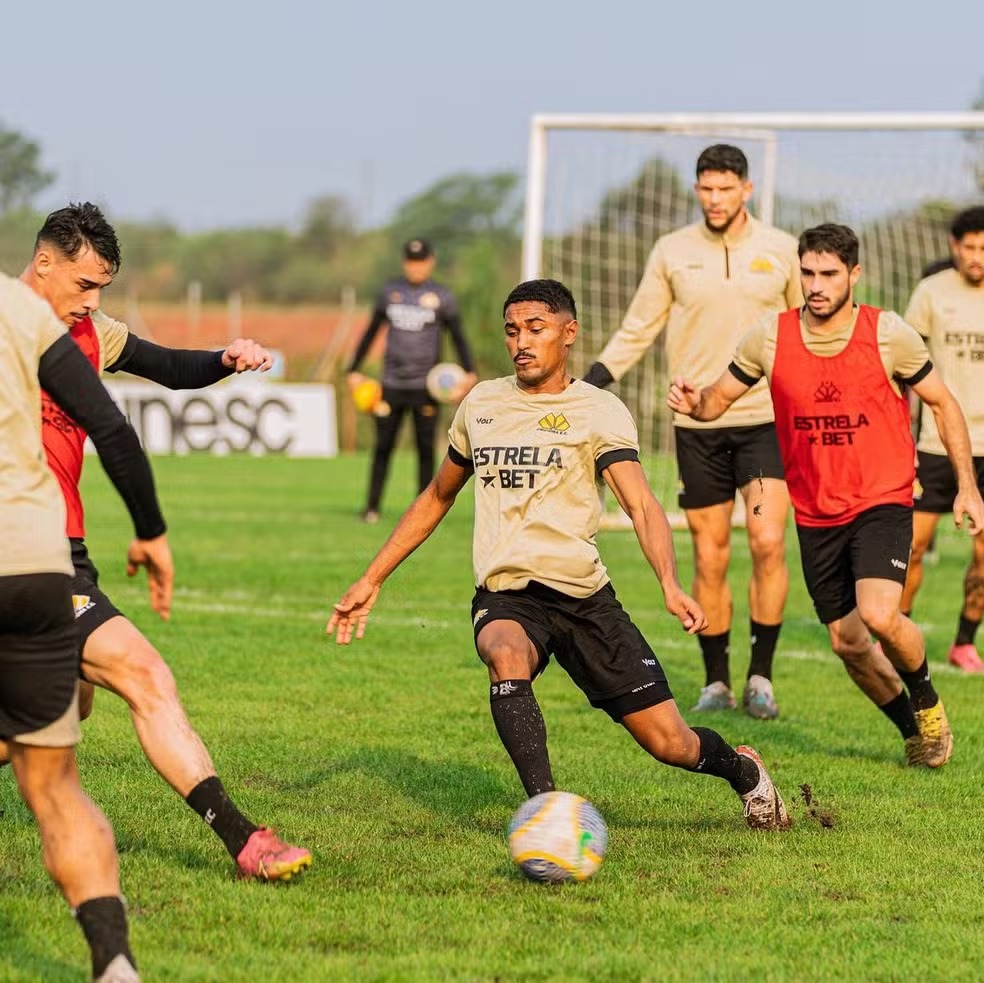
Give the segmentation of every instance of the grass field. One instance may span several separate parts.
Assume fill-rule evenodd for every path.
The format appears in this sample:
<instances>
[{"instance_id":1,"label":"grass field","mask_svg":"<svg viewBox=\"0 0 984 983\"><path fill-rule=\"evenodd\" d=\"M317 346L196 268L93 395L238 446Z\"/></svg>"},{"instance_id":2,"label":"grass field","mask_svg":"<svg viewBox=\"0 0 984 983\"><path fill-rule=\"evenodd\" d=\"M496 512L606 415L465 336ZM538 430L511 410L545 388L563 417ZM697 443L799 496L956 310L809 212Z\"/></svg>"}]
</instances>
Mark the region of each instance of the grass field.
<instances>
[{"instance_id":1,"label":"grass field","mask_svg":"<svg viewBox=\"0 0 984 983\"><path fill-rule=\"evenodd\" d=\"M906 771L896 731L849 683L814 620L792 548L792 588L776 673L781 719L763 723L733 712L701 719L731 740L759 747L797 822L785 835L756 834L744 827L739 801L724 782L657 766L602 714L594 711L555 665L538 684L558 784L591 798L610 824L610 855L592 882L557 889L527 883L509 862L503 830L523 793L487 714L487 681L471 642L470 488L433 538L387 583L363 643L340 650L322 636L329 605L358 574L410 493L410 461L400 458L382 524L368 528L355 520L367 476L364 457L325 461L193 458L158 460L155 465L179 572L173 621L159 624L149 613L143 587L120 572L129 525L95 463L88 466L89 544L108 592L168 657L189 715L212 752L219 774L246 813L314 851L315 865L295 882L277 886L237 881L221 843L157 776L143 758L121 701L100 691L79 752L83 782L115 825L136 956L147 981L515 981L969 981L981 978L981 777L984 773L984 678L965 677L946 667L968 543L948 532L917 611L957 738L954 760L940 772ZM0 981L83 980L89 962L81 935L41 868L37 833L6 769L0 775ZM610 532L599 541L621 599L651 640L683 708L690 707L702 681L696 643L672 625L631 533ZM747 651L746 562L738 548L733 666L742 679ZM799 793L805 783L835 819L831 829L810 817ZM689 543L677 535L684 582L689 579Z\"/></svg>"}]
</instances>

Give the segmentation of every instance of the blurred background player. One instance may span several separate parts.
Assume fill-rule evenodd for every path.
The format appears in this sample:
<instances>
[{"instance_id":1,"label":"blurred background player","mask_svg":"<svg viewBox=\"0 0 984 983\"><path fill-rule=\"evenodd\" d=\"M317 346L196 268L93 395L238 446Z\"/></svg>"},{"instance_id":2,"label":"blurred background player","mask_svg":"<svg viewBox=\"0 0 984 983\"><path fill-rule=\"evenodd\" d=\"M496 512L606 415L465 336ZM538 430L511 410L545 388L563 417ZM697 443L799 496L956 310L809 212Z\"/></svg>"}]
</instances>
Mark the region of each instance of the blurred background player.
<instances>
[{"instance_id":1,"label":"blurred background player","mask_svg":"<svg viewBox=\"0 0 984 983\"><path fill-rule=\"evenodd\" d=\"M492 721L529 797L555 788L544 721L531 684L554 656L594 706L622 725L641 747L661 763L725 779L743 802L746 821L753 828L779 830L790 824L784 805L758 754L749 747L732 748L715 730L689 727L683 720L655 654L619 603L595 543L602 510L594 482L602 476L633 523L638 542L660 585L667 609L690 634L704 629L707 620L696 602L684 593L678 581L671 530L639 462L636 423L618 397L570 377L566 364L578 331L575 302L567 287L555 280L532 280L517 285L504 302L505 340L516 374L478 384L459 406L449 432L450 446L435 479L407 510L362 577L349 588L337 604L327 627L341 645L361 637L384 580L434 531L474 472L475 510L473 560L476 589L471 611L476 650L488 670Z\"/></svg>"},{"instance_id":2,"label":"blurred background player","mask_svg":"<svg viewBox=\"0 0 984 983\"><path fill-rule=\"evenodd\" d=\"M429 370L440 361L444 330L450 334L460 364L468 374L454 400L460 400L476 381L473 359L462 328L456 299L449 289L431 279L436 260L431 245L423 239L411 239L403 247L403 275L386 283L378 295L371 319L350 363L347 375L349 387L352 391L366 378L358 371L382 325L388 325L382 371L382 399L374 409L375 437L368 492L363 518L368 523L378 522L383 492L404 414L409 410L413 418L418 466L418 492L427 487L433 477L438 404L427 390L426 379Z\"/></svg>"},{"instance_id":3,"label":"blurred background player","mask_svg":"<svg viewBox=\"0 0 984 983\"><path fill-rule=\"evenodd\" d=\"M83 506L79 489L87 430L43 393L42 398L42 436L48 463L59 482L67 511L67 529L74 567L73 594L76 600L76 626L81 647L82 719L91 711L92 684L108 689L126 700L141 747L156 770L221 839L243 875L269 880L288 878L311 862L310 851L284 843L267 827L258 827L239 811L217 776L210 755L184 714L172 672L155 648L98 587L98 572L86 551ZM97 371L125 371L173 388L201 388L237 371L269 368L270 354L250 340L238 339L221 352L164 349L130 333L124 325L99 311L100 291L110 285L122 262L116 232L94 204L72 205L49 214L37 236L34 254L20 280L48 303L69 330L70 338ZM162 618L169 617L170 601L152 591L152 605ZM140 544L131 548L128 573L144 560Z\"/></svg>"},{"instance_id":4,"label":"blurred background player","mask_svg":"<svg viewBox=\"0 0 984 983\"><path fill-rule=\"evenodd\" d=\"M756 220L745 208L753 192L745 154L737 147L721 144L706 148L697 159L695 190L704 219L661 237L653 247L642 279L622 323L589 370L585 380L604 387L621 377L639 360L665 327L668 376L685 374L699 386L708 385L719 375L722 352L732 351L742 333L764 314L802 305L795 238ZM788 571L785 559L785 529L789 507L768 387L762 383L712 423L677 415L673 424L680 483L679 504L685 514L694 550L693 595L708 616L709 628L698 638L705 667L705 683L694 711L729 709L737 705L731 688L729 652L733 602L727 577L736 489L743 495L752 568L749 589L751 655L741 702L753 717L768 719L778 715L772 684L773 660L788 590Z\"/></svg>"},{"instance_id":5,"label":"blurred background player","mask_svg":"<svg viewBox=\"0 0 984 983\"><path fill-rule=\"evenodd\" d=\"M78 702L78 636L73 611L72 562L64 530L65 508L59 488L42 455L40 386L88 429L107 472L130 510L137 537L128 551L128 563L146 566L153 595L164 608L169 604L173 580L171 556L149 466L137 438L52 310L24 285L0 273L0 417L4 425L0 445L0 575L0 734L22 795L39 825L45 866L72 909L90 946L93 978L106 983L132 983L138 979L128 940L127 916L121 893L113 833L104 815L80 788L73 746L80 740Z\"/></svg>"},{"instance_id":6,"label":"blurred background player","mask_svg":"<svg viewBox=\"0 0 984 983\"><path fill-rule=\"evenodd\" d=\"M951 225L952 264L917 284L905 314L905 319L925 338L934 365L960 405L967 421L978 488L984 490L984 207L978 206L959 213ZM910 615L924 574L923 560L932 541L941 514L951 511L957 490L954 474L932 414L922 414L917 449L918 459L912 551L902 603L903 612ZM963 601L956 636L947 656L950 663L969 673L984 673L984 666L974 641L984 610L984 536L973 536L972 555L964 579Z\"/></svg>"},{"instance_id":7,"label":"blurred background player","mask_svg":"<svg viewBox=\"0 0 984 983\"><path fill-rule=\"evenodd\" d=\"M895 313L853 303L853 291L861 275L857 235L845 225L825 224L805 231L798 242L805 307L765 317L742 337L730 365L713 385L700 389L678 376L671 384L668 402L673 410L712 420L764 376L768 378L799 540L805 580L818 616L851 678L900 730L908 764L942 767L952 755L953 737L942 702L931 680L922 633L899 609L911 544L915 450L902 383L910 387L932 412L958 481L953 510L958 526L969 516L968 529L975 533L984 527L984 505L976 484L967 429L960 407L934 368L922 337Z\"/></svg>"}]
</instances>

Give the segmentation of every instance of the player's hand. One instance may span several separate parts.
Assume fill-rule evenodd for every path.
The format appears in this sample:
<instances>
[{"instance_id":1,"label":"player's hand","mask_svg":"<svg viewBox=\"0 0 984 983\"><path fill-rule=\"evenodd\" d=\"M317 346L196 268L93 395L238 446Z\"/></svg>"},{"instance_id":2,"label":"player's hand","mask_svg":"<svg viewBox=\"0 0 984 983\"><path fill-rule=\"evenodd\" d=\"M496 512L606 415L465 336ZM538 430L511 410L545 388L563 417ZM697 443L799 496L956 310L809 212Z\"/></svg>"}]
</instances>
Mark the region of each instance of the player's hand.
<instances>
[{"instance_id":1,"label":"player's hand","mask_svg":"<svg viewBox=\"0 0 984 983\"><path fill-rule=\"evenodd\" d=\"M693 413L699 403L700 397L700 390L679 375L672 379L667 398L667 405L676 412L689 416Z\"/></svg>"},{"instance_id":2,"label":"player's hand","mask_svg":"<svg viewBox=\"0 0 984 983\"><path fill-rule=\"evenodd\" d=\"M454 404L460 403L468 393L478 382L478 377L476 373L472 372L468 372L464 376L459 384L451 395L450 402Z\"/></svg>"},{"instance_id":3,"label":"player's hand","mask_svg":"<svg viewBox=\"0 0 984 983\"><path fill-rule=\"evenodd\" d=\"M168 620L170 615L174 576L173 560L166 534L149 540L134 539L128 548L126 572L129 577L136 575L140 567L146 567L152 609L164 620Z\"/></svg>"},{"instance_id":4,"label":"player's hand","mask_svg":"<svg viewBox=\"0 0 984 983\"><path fill-rule=\"evenodd\" d=\"M966 489L958 490L953 509L955 525L959 529L964 529L971 535L976 535L984 529L984 504L979 491L976 487L972 486ZM963 522L966 515L967 523Z\"/></svg>"},{"instance_id":5,"label":"player's hand","mask_svg":"<svg viewBox=\"0 0 984 983\"><path fill-rule=\"evenodd\" d=\"M222 354L222 363L224 367L234 369L237 374L247 371L267 371L272 367L274 359L271 353L251 339L244 339L240 338L233 341Z\"/></svg>"},{"instance_id":6,"label":"player's hand","mask_svg":"<svg viewBox=\"0 0 984 983\"><path fill-rule=\"evenodd\" d=\"M696 634L706 629L708 625L707 617L698 603L678 587L671 589L665 589L664 594L667 611L677 617L684 629L690 634Z\"/></svg>"},{"instance_id":7,"label":"player's hand","mask_svg":"<svg viewBox=\"0 0 984 983\"><path fill-rule=\"evenodd\" d=\"M363 638L369 614L379 594L380 586L373 583L363 576L351 586L334 606L334 611L326 626L326 635L335 634L337 644L350 644L354 632L356 640Z\"/></svg>"}]
</instances>

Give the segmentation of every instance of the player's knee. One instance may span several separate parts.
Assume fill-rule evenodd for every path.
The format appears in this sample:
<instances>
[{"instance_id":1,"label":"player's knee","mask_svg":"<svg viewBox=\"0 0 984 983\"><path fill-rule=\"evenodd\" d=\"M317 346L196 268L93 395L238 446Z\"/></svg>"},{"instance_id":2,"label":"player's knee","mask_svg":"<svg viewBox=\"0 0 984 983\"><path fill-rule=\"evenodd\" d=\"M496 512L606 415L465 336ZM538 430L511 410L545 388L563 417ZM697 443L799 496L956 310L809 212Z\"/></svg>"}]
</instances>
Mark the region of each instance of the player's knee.
<instances>
[{"instance_id":1,"label":"player's knee","mask_svg":"<svg viewBox=\"0 0 984 983\"><path fill-rule=\"evenodd\" d=\"M480 657L496 679L508 679L527 678L530 674L528 646L522 648L512 640L501 636L491 638L480 646Z\"/></svg>"},{"instance_id":2,"label":"player's knee","mask_svg":"<svg viewBox=\"0 0 984 983\"><path fill-rule=\"evenodd\" d=\"M72 749L46 749L42 751L28 750L23 757L16 772L18 785L25 802L38 820L42 821L65 801L65 787L75 780L74 760Z\"/></svg>"},{"instance_id":3,"label":"player's knee","mask_svg":"<svg viewBox=\"0 0 984 983\"><path fill-rule=\"evenodd\" d=\"M694 547L695 573L700 577L709 581L724 580L730 560L730 544L717 538L706 537L695 540Z\"/></svg>"},{"instance_id":4,"label":"player's knee","mask_svg":"<svg viewBox=\"0 0 984 983\"><path fill-rule=\"evenodd\" d=\"M865 626L878 638L892 638L898 629L900 621L900 614L897 603L893 605L879 602L859 603L858 612Z\"/></svg>"},{"instance_id":5,"label":"player's knee","mask_svg":"<svg viewBox=\"0 0 984 983\"><path fill-rule=\"evenodd\" d=\"M862 637L845 636L843 633L833 632L831 636L831 645L834 652L847 666L859 666L868 656L871 644L869 639Z\"/></svg>"},{"instance_id":6,"label":"player's knee","mask_svg":"<svg viewBox=\"0 0 984 983\"><path fill-rule=\"evenodd\" d=\"M759 523L754 531L749 532L749 546L753 561L762 564L774 565L783 563L785 555L785 542L784 527L773 523Z\"/></svg>"}]
</instances>

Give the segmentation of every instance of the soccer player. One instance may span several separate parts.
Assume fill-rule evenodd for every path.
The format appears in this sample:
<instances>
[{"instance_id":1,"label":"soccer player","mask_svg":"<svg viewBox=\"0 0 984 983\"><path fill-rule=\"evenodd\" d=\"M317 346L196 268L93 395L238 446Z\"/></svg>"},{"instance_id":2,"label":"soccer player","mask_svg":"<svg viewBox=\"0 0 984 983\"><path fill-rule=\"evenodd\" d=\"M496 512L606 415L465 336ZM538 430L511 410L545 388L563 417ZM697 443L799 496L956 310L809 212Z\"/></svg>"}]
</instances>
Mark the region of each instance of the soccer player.
<instances>
[{"instance_id":1,"label":"soccer player","mask_svg":"<svg viewBox=\"0 0 984 983\"><path fill-rule=\"evenodd\" d=\"M64 528L64 503L42 453L39 379L54 399L89 430L105 468L130 510L137 536L128 551L129 564L146 566L155 603L164 609L169 604L174 570L149 465L134 433L99 382L97 376L50 309L24 285L0 273L0 418L3 422L0 444L0 701L0 728L21 794L38 822L46 868L72 909L90 946L93 977L104 983L132 983L138 979L128 939L127 918L119 884L118 862L112 830L104 815L82 790L77 773L74 748L79 739L78 681L78 639L72 607L72 566Z\"/></svg>"},{"instance_id":2,"label":"soccer player","mask_svg":"<svg viewBox=\"0 0 984 983\"><path fill-rule=\"evenodd\" d=\"M934 364L963 409L970 434L977 488L984 489L984 207L978 206L959 213L952 222L950 239L954 264L921 281L916 287L905 314L906 320L925 338ZM933 539L940 516L951 509L957 491L954 475L938 430L931 415L924 414L917 445L918 461L912 551L902 602L902 611L910 615L923 578L923 559ZM964 579L963 602L956 636L948 654L948 662L970 674L984 672L984 665L974 643L984 609L984 537L978 535L973 538L971 557Z\"/></svg>"},{"instance_id":3,"label":"soccer player","mask_svg":"<svg viewBox=\"0 0 984 983\"><path fill-rule=\"evenodd\" d=\"M617 396L570 377L566 363L578 332L574 297L561 282L535 279L516 286L503 305L506 344L516 375L477 384L459 405L449 432L450 447L434 480L412 504L366 570L336 604L326 630L342 644L361 637L384 580L434 531L474 472L475 509L473 564L477 589L471 606L476 648L489 673L492 721L529 797L554 788L544 721L531 685L553 655L594 706L605 711L659 762L725 779L740 796L749 826L776 830L789 825L785 807L757 752L747 747L732 748L715 730L689 727L682 718L655 654L619 603L595 544L602 508L595 490L596 473L602 475L633 523L641 547L660 584L667 609L691 635L707 627L702 609L680 587L669 525L639 463L635 422Z\"/></svg>"},{"instance_id":4,"label":"soccer player","mask_svg":"<svg viewBox=\"0 0 984 983\"><path fill-rule=\"evenodd\" d=\"M665 235L655 243L641 281L621 325L586 374L586 380L602 387L624 376L666 328L666 353L669 375L688 372L700 386L714 381L720 369L720 352L733 350L741 333L765 313L776 313L801 303L795 238L756 219L745 208L753 190L744 153L737 147L721 144L707 147L697 159L695 191L704 219ZM788 571L785 558L785 530L789 506L767 385L761 384L716 421L696 421L686 416L673 419L680 487L679 500L691 534L694 557L693 595L708 616L709 628L698 637L705 669L705 683L694 710L705 711L735 708L729 663L733 601L727 577L731 546L731 523L737 489L744 499L752 573L749 584L750 658L741 700L746 713L761 720L779 715L773 689L773 661L788 590Z\"/></svg>"},{"instance_id":5,"label":"soccer player","mask_svg":"<svg viewBox=\"0 0 984 983\"><path fill-rule=\"evenodd\" d=\"M243 875L269 880L287 879L311 863L310 851L284 843L268 828L258 826L242 814L224 789L205 746L186 718L170 668L154 647L98 587L98 574L85 545L84 512L79 490L86 429L45 395L42 401L42 435L48 462L59 482L67 509L67 526L74 568L73 590L83 680L116 693L128 703L141 748L155 769L220 838ZM204 387L236 371L270 368L270 353L250 340L238 339L221 352L174 350L160 347L129 333L126 326L99 311L100 291L109 286L120 266L121 255L116 233L96 206L85 202L50 213L38 234L34 254L20 279L49 304L93 367L113 372L123 370L175 389ZM169 616L169 601L152 593L153 606L164 619ZM91 708L91 687L83 683L83 719ZM140 558L133 555L128 573Z\"/></svg>"},{"instance_id":6,"label":"soccer player","mask_svg":"<svg viewBox=\"0 0 984 983\"><path fill-rule=\"evenodd\" d=\"M928 670L923 637L915 624L899 610L911 545L915 448L899 381L910 387L930 410L957 477L953 512L958 528L967 514L972 534L984 527L984 508L974 475L967 427L958 404L934 367L921 336L895 313L853 303L853 291L861 275L858 238L846 225L826 224L804 231L798 244L805 307L765 317L740 340L732 363L714 384L703 389L678 376L672 382L667 402L673 410L704 420L715 418L764 376L768 378L776 413L777 429L798 533L806 583L821 622L827 626L832 646L852 678L901 731L909 764L941 767L952 756L953 736ZM880 641L881 651L872 643L871 633Z\"/></svg>"},{"instance_id":7,"label":"soccer player","mask_svg":"<svg viewBox=\"0 0 984 983\"><path fill-rule=\"evenodd\" d=\"M413 239L405 244L403 251L403 275L386 283L378 295L371 319L359 343L347 370L347 379L351 392L366 378L358 371L380 329L388 324L382 376L382 398L374 411L376 435L366 506L362 514L363 520L371 524L379 521L382 494L404 414L410 410L413 418L418 464L418 490L422 491L433 478L438 404L427 391L426 378L429 370L440 361L443 331L450 334L466 376L455 398L460 398L476 381L471 353L463 332L456 299L448 288L431 280L436 260L431 244L422 239Z\"/></svg>"}]
</instances>

